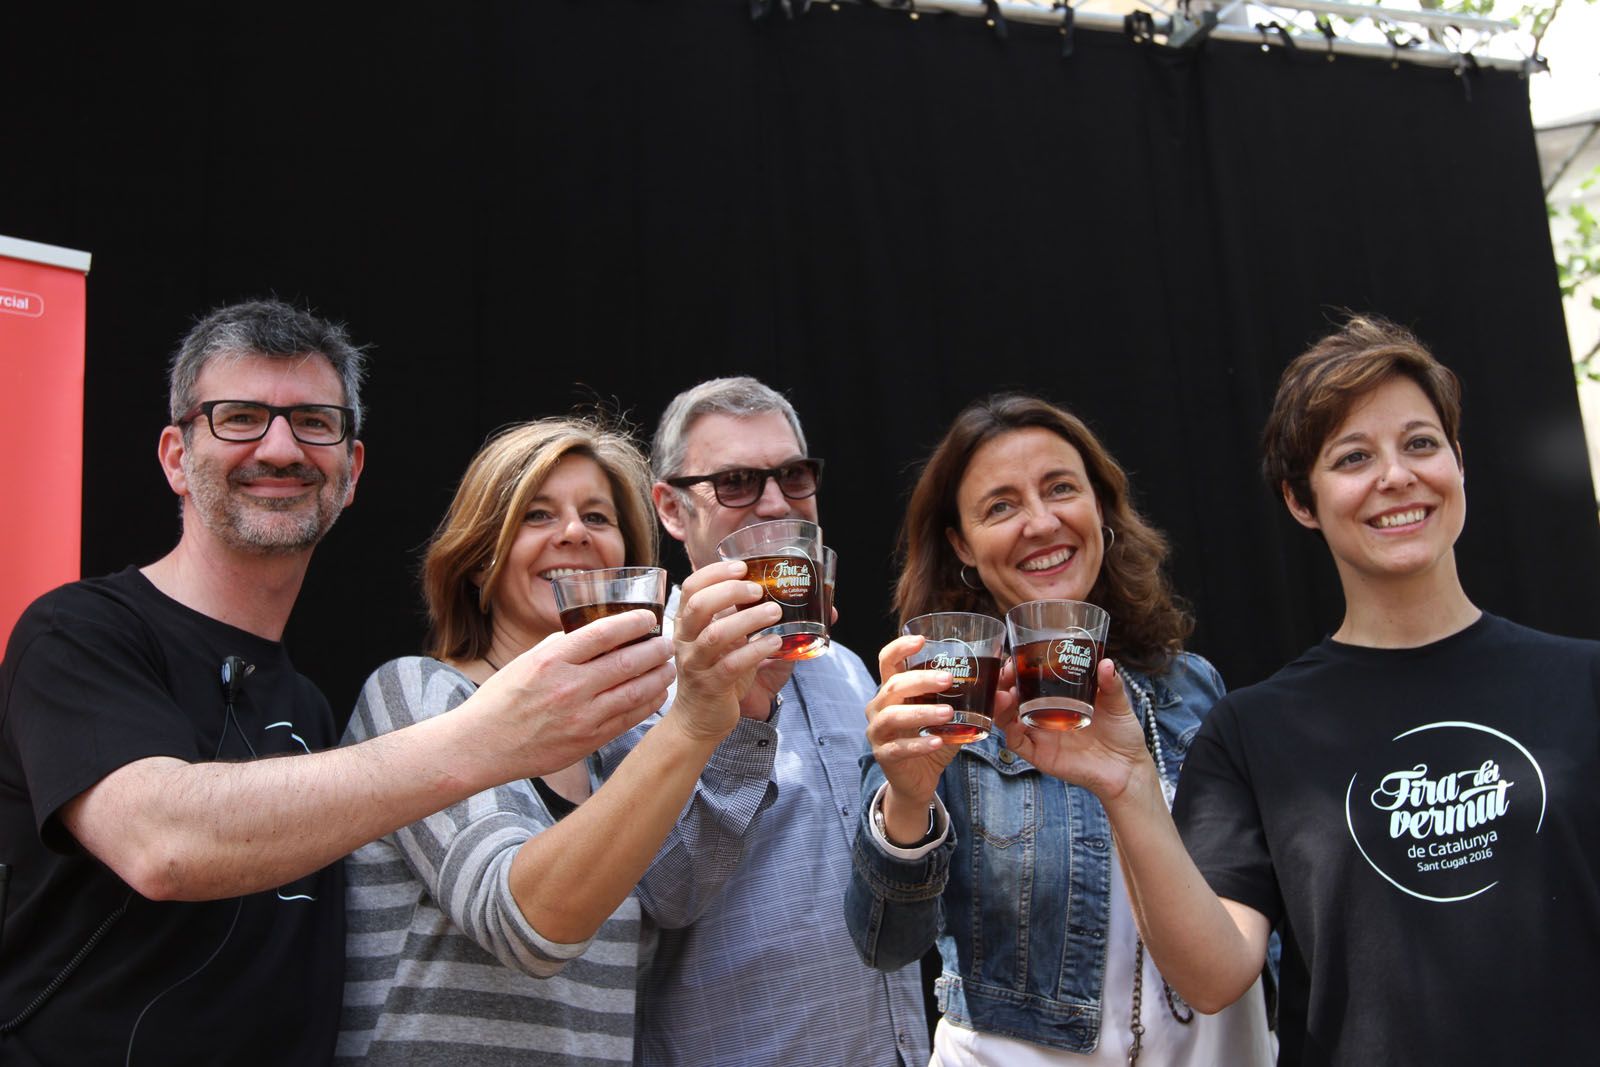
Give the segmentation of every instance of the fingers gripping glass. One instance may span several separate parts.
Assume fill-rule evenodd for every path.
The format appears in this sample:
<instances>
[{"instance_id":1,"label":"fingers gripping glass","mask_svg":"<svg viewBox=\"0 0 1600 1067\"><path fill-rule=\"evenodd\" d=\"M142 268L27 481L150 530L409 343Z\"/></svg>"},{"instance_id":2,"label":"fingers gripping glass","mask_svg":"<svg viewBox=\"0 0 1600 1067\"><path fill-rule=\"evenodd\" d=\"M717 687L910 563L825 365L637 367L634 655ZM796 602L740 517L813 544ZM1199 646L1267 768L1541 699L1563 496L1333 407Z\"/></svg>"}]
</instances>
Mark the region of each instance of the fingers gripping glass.
<instances>
[{"instance_id":1,"label":"fingers gripping glass","mask_svg":"<svg viewBox=\"0 0 1600 1067\"><path fill-rule=\"evenodd\" d=\"M295 439L304 444L333 445L344 441L349 434L354 410L343 406L308 404L277 406L252 401L230 400L213 400L198 404L176 422L176 426L185 426L203 414L215 438L231 442L250 442L264 438L273 420L281 415L285 418Z\"/></svg>"},{"instance_id":2,"label":"fingers gripping glass","mask_svg":"<svg viewBox=\"0 0 1600 1067\"><path fill-rule=\"evenodd\" d=\"M745 507L755 503L760 497L769 478L774 480L782 494L788 499L797 500L812 496L817 492L823 460L815 458L805 458L774 468L734 468L705 475L676 477L665 479L666 484L678 488L687 488L700 482L709 482L718 503L726 507Z\"/></svg>"}]
</instances>

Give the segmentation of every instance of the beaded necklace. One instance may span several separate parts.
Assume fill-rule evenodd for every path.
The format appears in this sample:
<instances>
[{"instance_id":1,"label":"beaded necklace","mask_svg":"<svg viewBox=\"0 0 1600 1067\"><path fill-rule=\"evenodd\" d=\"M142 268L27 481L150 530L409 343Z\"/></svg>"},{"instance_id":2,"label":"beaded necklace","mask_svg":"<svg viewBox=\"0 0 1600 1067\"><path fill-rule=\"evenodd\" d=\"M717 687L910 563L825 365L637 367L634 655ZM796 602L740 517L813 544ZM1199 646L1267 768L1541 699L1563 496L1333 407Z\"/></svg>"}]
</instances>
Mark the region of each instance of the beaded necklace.
<instances>
[{"instance_id":1,"label":"beaded necklace","mask_svg":"<svg viewBox=\"0 0 1600 1067\"><path fill-rule=\"evenodd\" d=\"M1156 767L1164 799L1170 810L1175 794L1175 788L1165 774L1164 751L1157 728L1152 693L1128 673L1119 672L1125 685L1132 691L1142 710L1146 744ZM1128 1058L1129 1067L1135 1067L1141 1051L1145 1027L1141 1023L1144 949L1142 936L1136 939L1132 996L1131 1032L1133 1039ZM1177 1023L1188 1025L1194 1020L1194 1011L1170 986L1163 977L1162 989L1167 1008Z\"/></svg>"}]
</instances>

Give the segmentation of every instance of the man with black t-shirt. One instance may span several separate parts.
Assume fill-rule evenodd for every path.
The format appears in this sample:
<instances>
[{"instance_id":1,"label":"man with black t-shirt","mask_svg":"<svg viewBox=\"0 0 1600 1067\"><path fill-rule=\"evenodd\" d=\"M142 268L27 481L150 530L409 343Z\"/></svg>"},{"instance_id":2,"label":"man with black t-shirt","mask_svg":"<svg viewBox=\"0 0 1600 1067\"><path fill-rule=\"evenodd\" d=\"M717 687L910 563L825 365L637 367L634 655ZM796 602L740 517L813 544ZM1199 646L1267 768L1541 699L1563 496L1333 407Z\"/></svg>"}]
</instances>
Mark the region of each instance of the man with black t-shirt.
<instances>
[{"instance_id":1,"label":"man with black t-shirt","mask_svg":"<svg viewBox=\"0 0 1600 1067\"><path fill-rule=\"evenodd\" d=\"M362 354L339 327L276 301L222 307L194 326L172 362L169 424L157 449L168 482L181 501L182 534L174 550L153 564L64 586L36 600L17 623L0 669L0 860L11 867L12 893L0 956L0 1060L9 1063L318 1063L331 1058L343 990L344 898L340 858L353 848L493 785L562 768L659 707L671 674L664 639L621 648L654 624L644 612L609 619L526 653L450 714L341 750L327 701L291 664L280 640L314 547L352 498L365 456L360 440Z\"/></svg>"}]
</instances>

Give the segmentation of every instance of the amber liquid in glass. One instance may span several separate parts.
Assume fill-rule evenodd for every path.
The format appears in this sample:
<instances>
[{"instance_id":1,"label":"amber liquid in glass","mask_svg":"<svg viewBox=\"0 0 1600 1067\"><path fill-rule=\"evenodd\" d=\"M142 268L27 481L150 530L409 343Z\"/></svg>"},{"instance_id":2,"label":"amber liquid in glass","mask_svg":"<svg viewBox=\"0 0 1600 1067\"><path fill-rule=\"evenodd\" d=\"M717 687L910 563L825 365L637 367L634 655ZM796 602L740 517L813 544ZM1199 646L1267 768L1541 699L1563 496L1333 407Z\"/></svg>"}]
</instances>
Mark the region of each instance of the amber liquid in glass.
<instances>
[{"instance_id":1,"label":"amber liquid in glass","mask_svg":"<svg viewBox=\"0 0 1600 1067\"><path fill-rule=\"evenodd\" d=\"M663 605L653 603L616 601L589 604L572 607L560 612L560 620L563 630L568 633L600 619L639 609L649 610L655 615L656 623L653 631L625 644L635 644L662 633Z\"/></svg>"},{"instance_id":2,"label":"amber liquid in glass","mask_svg":"<svg viewBox=\"0 0 1600 1067\"><path fill-rule=\"evenodd\" d=\"M908 704L946 704L957 712L951 722L923 727L919 734L943 737L947 743L966 744L982 740L993 730L993 723L989 716L997 686L1001 663L1000 657L970 657L970 666L965 663L969 658L961 657L956 661L926 658L908 663L909 669L939 669L950 670L954 678L953 684L945 691L908 698Z\"/></svg>"},{"instance_id":3,"label":"amber liquid in glass","mask_svg":"<svg viewBox=\"0 0 1600 1067\"><path fill-rule=\"evenodd\" d=\"M1015 649L1017 685L1020 701L1019 716L1027 726L1044 730L1064 731L1086 727L1092 718L1096 688L1097 666L1104 653L1103 643L1069 638L1032 642Z\"/></svg>"},{"instance_id":4,"label":"amber liquid in glass","mask_svg":"<svg viewBox=\"0 0 1600 1067\"><path fill-rule=\"evenodd\" d=\"M766 632L777 632L782 638L782 645L772 658L788 660L806 659L821 653L826 646L824 604L825 586L818 579L819 568L809 557L802 555L765 555L745 558L748 579L761 585L767 597L779 605L782 610L780 621Z\"/></svg>"}]
</instances>

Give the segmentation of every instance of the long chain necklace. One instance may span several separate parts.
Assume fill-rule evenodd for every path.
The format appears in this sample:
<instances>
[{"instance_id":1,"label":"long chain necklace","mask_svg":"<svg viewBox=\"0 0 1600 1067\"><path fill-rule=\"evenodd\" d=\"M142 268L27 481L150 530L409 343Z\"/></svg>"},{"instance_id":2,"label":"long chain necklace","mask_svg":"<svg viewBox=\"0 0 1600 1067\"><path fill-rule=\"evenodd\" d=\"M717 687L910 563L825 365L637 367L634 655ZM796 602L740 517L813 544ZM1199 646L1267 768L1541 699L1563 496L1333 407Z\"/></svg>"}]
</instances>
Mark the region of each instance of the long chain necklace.
<instances>
[{"instance_id":1,"label":"long chain necklace","mask_svg":"<svg viewBox=\"0 0 1600 1067\"><path fill-rule=\"evenodd\" d=\"M1128 674L1123 674L1123 681L1135 692L1144 712L1144 722L1147 748L1155 764L1165 800L1170 809L1174 791L1165 774L1163 748L1156 725L1153 701L1149 692ZM1143 938L1136 937L1132 994L1132 1011L1130 1031L1133 1039L1128 1058L1129 1067L1135 1067L1141 1052L1145 1028L1141 1022L1144 950ZM1188 1025L1194 1020L1194 1011L1170 986L1163 977L1162 985L1164 998L1169 1012L1178 1023Z\"/></svg>"}]
</instances>

